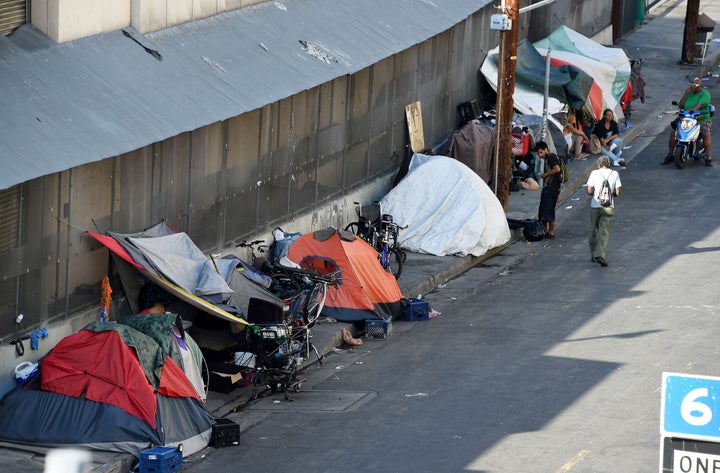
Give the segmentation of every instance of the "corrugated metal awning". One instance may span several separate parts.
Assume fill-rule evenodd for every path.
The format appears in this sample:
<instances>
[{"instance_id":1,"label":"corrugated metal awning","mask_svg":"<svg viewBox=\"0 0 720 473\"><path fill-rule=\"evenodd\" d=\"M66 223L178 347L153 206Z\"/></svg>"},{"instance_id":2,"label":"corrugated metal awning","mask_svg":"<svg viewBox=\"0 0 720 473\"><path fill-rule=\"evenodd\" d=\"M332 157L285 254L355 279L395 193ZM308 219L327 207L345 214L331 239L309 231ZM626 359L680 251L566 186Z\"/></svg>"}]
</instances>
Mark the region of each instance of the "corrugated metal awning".
<instances>
[{"instance_id":1,"label":"corrugated metal awning","mask_svg":"<svg viewBox=\"0 0 720 473\"><path fill-rule=\"evenodd\" d=\"M490 0L391 0L288 0L259 4L143 36L130 28L57 45L28 24L18 29L8 38L0 36L0 156L3 168L0 178L0 190L39 177L128 152L185 132L253 110L342 76L351 74L447 30L490 3Z\"/></svg>"}]
</instances>

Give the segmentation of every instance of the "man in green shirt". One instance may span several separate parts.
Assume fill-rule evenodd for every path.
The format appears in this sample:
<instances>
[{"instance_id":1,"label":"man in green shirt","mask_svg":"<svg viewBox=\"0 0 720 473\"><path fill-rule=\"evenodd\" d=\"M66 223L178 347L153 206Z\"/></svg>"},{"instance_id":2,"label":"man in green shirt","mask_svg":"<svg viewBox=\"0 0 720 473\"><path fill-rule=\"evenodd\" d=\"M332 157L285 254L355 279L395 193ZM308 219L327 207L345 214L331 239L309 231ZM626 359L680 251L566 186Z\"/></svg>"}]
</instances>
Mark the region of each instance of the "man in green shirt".
<instances>
[{"instance_id":1,"label":"man in green shirt","mask_svg":"<svg viewBox=\"0 0 720 473\"><path fill-rule=\"evenodd\" d=\"M700 135L703 141L705 152L705 162L706 166L712 166L712 160L710 152L711 146L711 136L712 120L710 116L710 111L711 97L709 91L703 88L702 81L699 77L695 77L690 86L686 91L679 102L680 109L688 111L701 111L698 121L700 128ZM668 156L663 160L662 164L667 164L673 161L673 152L675 145L675 132L673 129L670 135Z\"/></svg>"}]
</instances>

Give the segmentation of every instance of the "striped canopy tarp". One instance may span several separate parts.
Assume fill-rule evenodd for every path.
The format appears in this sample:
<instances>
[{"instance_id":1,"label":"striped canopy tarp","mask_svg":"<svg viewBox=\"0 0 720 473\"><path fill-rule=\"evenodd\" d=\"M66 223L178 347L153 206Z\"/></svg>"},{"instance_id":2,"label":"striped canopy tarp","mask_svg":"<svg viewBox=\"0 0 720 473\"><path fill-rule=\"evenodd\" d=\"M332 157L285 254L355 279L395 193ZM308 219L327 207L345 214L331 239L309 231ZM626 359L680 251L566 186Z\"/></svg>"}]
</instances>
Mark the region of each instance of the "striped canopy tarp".
<instances>
[{"instance_id":1,"label":"striped canopy tarp","mask_svg":"<svg viewBox=\"0 0 720 473\"><path fill-rule=\"evenodd\" d=\"M571 65L583 71L595 80L588 96L589 110L596 119L600 119L604 109L608 108L620 114L619 100L626 88L631 74L631 69L629 60L623 49L604 46L565 26L560 26L549 36L534 43L535 47L543 56L547 56L548 47L550 50L551 64L555 66Z\"/></svg>"},{"instance_id":2,"label":"striped canopy tarp","mask_svg":"<svg viewBox=\"0 0 720 473\"><path fill-rule=\"evenodd\" d=\"M524 114L542 116L544 109L545 58L550 47L551 70L547 108L549 114L548 121L562 130L562 126L552 115L562 111L568 106L577 109L583 108L597 120L601 118L604 109L611 108L619 119L623 116L619 101L628 84L631 72L629 60L622 49L604 46L562 25L549 36L531 45L523 42L518 44L515 90L513 96L514 108ZM481 72L491 86L497 90L498 67L498 47L489 52L481 67Z\"/></svg>"}]
</instances>

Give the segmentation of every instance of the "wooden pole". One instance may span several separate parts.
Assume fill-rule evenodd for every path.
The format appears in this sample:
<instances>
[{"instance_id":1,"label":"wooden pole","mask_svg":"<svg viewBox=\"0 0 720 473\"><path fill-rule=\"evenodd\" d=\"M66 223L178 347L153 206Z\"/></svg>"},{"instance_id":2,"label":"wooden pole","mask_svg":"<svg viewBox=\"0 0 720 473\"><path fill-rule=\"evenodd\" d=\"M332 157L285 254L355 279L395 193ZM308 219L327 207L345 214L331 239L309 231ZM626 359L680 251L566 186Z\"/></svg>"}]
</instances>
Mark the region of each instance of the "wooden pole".
<instances>
[{"instance_id":1,"label":"wooden pole","mask_svg":"<svg viewBox=\"0 0 720 473\"><path fill-rule=\"evenodd\" d=\"M499 32L498 74L497 89L496 117L494 157L495 169L495 194L507 213L508 207L509 187L512 146L511 138L514 103L513 98L515 83L518 29L519 7L519 0L505 0L505 12L511 20L511 28Z\"/></svg>"},{"instance_id":2,"label":"wooden pole","mask_svg":"<svg viewBox=\"0 0 720 473\"><path fill-rule=\"evenodd\" d=\"M682 50L681 63L694 64L695 58L695 45L697 38L697 28L698 24L700 0L688 0L686 8L686 14Z\"/></svg>"}]
</instances>

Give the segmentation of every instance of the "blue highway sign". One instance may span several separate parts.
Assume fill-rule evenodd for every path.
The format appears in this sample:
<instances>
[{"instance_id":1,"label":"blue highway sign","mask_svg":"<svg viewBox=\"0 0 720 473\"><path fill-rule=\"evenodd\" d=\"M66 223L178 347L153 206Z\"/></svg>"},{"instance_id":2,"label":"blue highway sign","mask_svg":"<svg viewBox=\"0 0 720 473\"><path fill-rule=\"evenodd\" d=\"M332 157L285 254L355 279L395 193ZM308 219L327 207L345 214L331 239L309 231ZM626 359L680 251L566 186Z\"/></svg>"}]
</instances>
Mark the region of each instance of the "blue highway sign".
<instances>
[{"instance_id":1,"label":"blue highway sign","mask_svg":"<svg viewBox=\"0 0 720 473\"><path fill-rule=\"evenodd\" d=\"M707 376L696 376L685 374L663 373L661 416L661 432L664 436L703 440L720 441L720 378Z\"/></svg>"}]
</instances>

